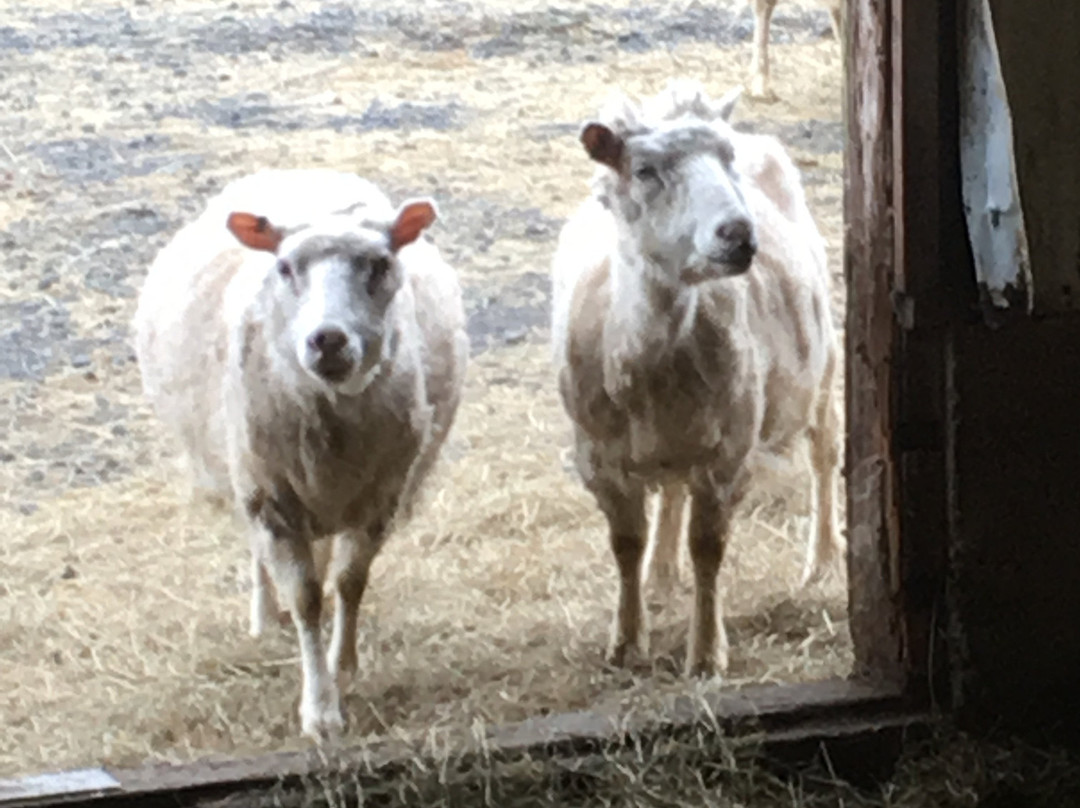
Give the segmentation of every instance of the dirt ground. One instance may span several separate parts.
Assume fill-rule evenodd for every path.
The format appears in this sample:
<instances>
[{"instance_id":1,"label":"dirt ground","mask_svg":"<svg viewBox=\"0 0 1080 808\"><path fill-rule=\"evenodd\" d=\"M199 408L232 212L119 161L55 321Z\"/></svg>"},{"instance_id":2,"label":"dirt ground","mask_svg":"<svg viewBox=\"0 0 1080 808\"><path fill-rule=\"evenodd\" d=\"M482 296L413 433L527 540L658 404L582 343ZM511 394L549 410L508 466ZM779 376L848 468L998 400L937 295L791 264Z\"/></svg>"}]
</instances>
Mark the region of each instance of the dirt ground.
<instances>
[{"instance_id":1,"label":"dirt ground","mask_svg":"<svg viewBox=\"0 0 1080 808\"><path fill-rule=\"evenodd\" d=\"M613 86L651 94L675 74L697 77L716 95L745 80L753 18L739 1L650 3L616 0L558 5L506 0L323 3L304 0L73 2L0 2L0 635L0 777L91 764L121 765L298 747L299 666L291 627L255 641L247 637L247 543L229 517L189 501L168 444L142 401L128 327L141 281L154 252L228 180L259 167L321 165L354 170L380 183L393 196L433 194L443 214L431 233L466 285L473 353L468 392L428 499L378 559L362 613L360 675L346 702L352 742L387 735L436 737L445 727L499 723L603 702L617 709L688 687L677 675L686 633L689 588L653 619L654 670L610 671L601 664L616 588L601 516L567 465L569 427L558 402L547 349L548 266L560 224L583 196L591 170L575 134ZM843 676L851 664L844 580L796 593L807 511L801 476L765 487L744 507L722 577L733 661L725 686ZM740 101L738 127L780 135L802 168L809 201L829 246L837 323L842 325L840 55L824 11L782 3L773 23L775 104Z\"/></svg>"}]
</instances>

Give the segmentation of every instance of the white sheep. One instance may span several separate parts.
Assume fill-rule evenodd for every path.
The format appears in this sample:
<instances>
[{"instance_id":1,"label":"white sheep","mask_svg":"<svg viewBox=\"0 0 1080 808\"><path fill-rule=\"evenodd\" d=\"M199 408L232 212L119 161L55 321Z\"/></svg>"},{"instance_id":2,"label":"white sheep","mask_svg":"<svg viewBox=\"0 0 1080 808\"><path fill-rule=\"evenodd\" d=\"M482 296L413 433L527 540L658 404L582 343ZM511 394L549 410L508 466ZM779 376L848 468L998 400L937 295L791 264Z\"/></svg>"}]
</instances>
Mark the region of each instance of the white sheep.
<instances>
[{"instance_id":1,"label":"white sheep","mask_svg":"<svg viewBox=\"0 0 1080 808\"><path fill-rule=\"evenodd\" d=\"M673 82L662 94L640 106L619 94L600 119L584 126L580 138L589 156L599 164L592 194L563 227L553 261L553 346L562 402L573 424L577 469L605 515L619 575L619 598L608 659L626 665L632 652L646 656L648 637L642 593L643 566L664 586L673 577L684 502L690 498L688 537L695 591L687 662L687 674L717 674L727 666L727 643L717 591L717 575L730 533L732 514L758 470L810 444L814 511L803 584L819 578L842 546L834 514L841 438L834 382L838 367L838 345L829 305L829 286L823 241L811 217L795 166L775 138L737 133L727 122L741 89L713 104L695 82ZM648 547L646 493L660 491L659 519L652 546Z\"/></svg>"},{"instance_id":2,"label":"white sheep","mask_svg":"<svg viewBox=\"0 0 1080 808\"><path fill-rule=\"evenodd\" d=\"M249 526L253 562L252 633L272 609L271 578L291 614L299 636L303 679L300 713L303 732L319 740L337 734L344 724L339 695L357 666L356 634L358 610L370 567L392 525L431 468L454 420L463 384L468 348L461 292L456 274L422 233L437 217L430 200L407 201L396 209L375 185L352 174L317 170L264 170L231 183L156 256L142 290L134 323L137 355L146 393L160 419L176 434L201 486L231 497ZM331 543L333 550L327 585L335 599L332 639L325 655L320 635L323 575L312 545Z\"/></svg>"},{"instance_id":3,"label":"white sheep","mask_svg":"<svg viewBox=\"0 0 1080 808\"><path fill-rule=\"evenodd\" d=\"M775 99L775 93L771 90L768 47L772 15L778 0L746 0L753 10L755 22L750 73L751 77L749 91L750 96L771 100ZM826 7L830 14L832 29L837 42L843 47L842 34L842 15L844 0L818 0L818 4Z\"/></svg>"}]
</instances>

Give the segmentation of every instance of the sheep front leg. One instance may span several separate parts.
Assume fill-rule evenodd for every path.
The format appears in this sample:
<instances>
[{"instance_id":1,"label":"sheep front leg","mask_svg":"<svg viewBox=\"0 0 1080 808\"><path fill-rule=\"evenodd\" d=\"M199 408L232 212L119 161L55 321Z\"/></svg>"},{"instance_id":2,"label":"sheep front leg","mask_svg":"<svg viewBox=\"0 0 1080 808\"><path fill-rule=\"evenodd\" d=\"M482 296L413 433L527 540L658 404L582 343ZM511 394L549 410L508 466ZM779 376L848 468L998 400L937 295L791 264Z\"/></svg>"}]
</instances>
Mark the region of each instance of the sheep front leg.
<instances>
[{"instance_id":1,"label":"sheep front leg","mask_svg":"<svg viewBox=\"0 0 1080 808\"><path fill-rule=\"evenodd\" d=\"M652 539L645 563L647 573L646 578L651 581L658 599L663 600L669 596L679 581L679 541L681 536L687 493L685 486L676 483L663 486L659 493Z\"/></svg>"},{"instance_id":2,"label":"sheep front leg","mask_svg":"<svg viewBox=\"0 0 1080 808\"><path fill-rule=\"evenodd\" d=\"M619 598L607 658L611 664L622 667L628 665L635 652L642 661L648 657L648 633L641 582L644 552L646 547L647 525L644 487L636 485L605 482L594 487L594 493L608 521L610 542L619 572Z\"/></svg>"},{"instance_id":3,"label":"sheep front leg","mask_svg":"<svg viewBox=\"0 0 1080 808\"><path fill-rule=\"evenodd\" d=\"M340 693L344 691L358 668L357 645L357 629L359 608L369 577L370 567L382 544L381 531L371 538L367 533L350 533L335 537L333 549L333 566L330 579L333 583L335 602L333 631L327 658L328 667L335 676Z\"/></svg>"},{"instance_id":4,"label":"sheep front leg","mask_svg":"<svg viewBox=\"0 0 1080 808\"><path fill-rule=\"evenodd\" d=\"M276 532L268 537L265 550L265 561L279 594L290 610L299 639L302 673L302 689L299 714L303 733L319 742L335 737L345 728L337 686L328 669L320 635L322 604L322 586L313 557L311 544L305 536L292 533Z\"/></svg>"},{"instance_id":5,"label":"sheep front leg","mask_svg":"<svg viewBox=\"0 0 1080 808\"><path fill-rule=\"evenodd\" d=\"M693 493L689 530L689 547L693 568L695 589L686 664L687 676L712 676L726 671L728 664L728 642L722 619L722 606L718 589L718 574L729 537L732 503L722 501L715 491L710 489L699 489Z\"/></svg>"},{"instance_id":6,"label":"sheep front leg","mask_svg":"<svg viewBox=\"0 0 1080 808\"><path fill-rule=\"evenodd\" d=\"M249 635L256 639L261 636L267 624L273 621L283 628L292 620L289 610L281 608L276 597L271 576L260 556L260 548L253 543L251 557L251 590ZM316 573L321 582L325 582L330 555L329 543L318 542L312 549Z\"/></svg>"}]
</instances>

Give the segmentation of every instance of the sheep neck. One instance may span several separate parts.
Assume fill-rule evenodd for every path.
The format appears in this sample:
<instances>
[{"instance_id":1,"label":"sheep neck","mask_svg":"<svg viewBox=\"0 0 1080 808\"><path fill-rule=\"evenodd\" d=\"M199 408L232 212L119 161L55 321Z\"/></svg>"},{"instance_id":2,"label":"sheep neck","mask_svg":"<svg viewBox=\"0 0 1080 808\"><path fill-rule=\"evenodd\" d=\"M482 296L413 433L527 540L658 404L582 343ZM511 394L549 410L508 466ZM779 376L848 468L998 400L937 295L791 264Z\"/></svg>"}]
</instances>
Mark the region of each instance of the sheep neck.
<instances>
[{"instance_id":1,"label":"sheep neck","mask_svg":"<svg viewBox=\"0 0 1080 808\"><path fill-rule=\"evenodd\" d=\"M747 310L745 285L723 280L699 285L687 285L666 280L679 275L670 268L624 258L612 263L611 302L603 333L604 392L618 413L616 433L625 439L622 467L650 478L685 475L693 467L715 463L746 447L737 441L723 446L726 434L753 434L755 428L732 425L737 421L753 419L755 410L747 396L756 370L753 345L747 341Z\"/></svg>"},{"instance_id":2,"label":"sheep neck","mask_svg":"<svg viewBox=\"0 0 1080 808\"><path fill-rule=\"evenodd\" d=\"M725 281L690 285L672 279L678 277L678 270L630 251L620 252L612 266L612 296L610 313L605 329L605 349L609 356L618 356L641 367L667 367L676 354L689 354L704 376L709 366L728 364L727 358L738 351L737 331L745 326L745 305L741 291L734 283Z\"/></svg>"},{"instance_id":3,"label":"sheep neck","mask_svg":"<svg viewBox=\"0 0 1080 808\"><path fill-rule=\"evenodd\" d=\"M281 346L256 342L236 387L236 403L243 407L243 416L230 419L246 426L235 435L255 487L267 490L286 490L295 497L310 530L319 535L348 527L362 526L364 514L391 512L394 508L371 505L387 497L396 497L393 481L403 480L427 430L417 403L422 400L423 390L418 361L397 327L387 335L382 359L384 371L376 374L365 388L350 396L317 385ZM265 337L257 325L251 335L258 341Z\"/></svg>"}]
</instances>

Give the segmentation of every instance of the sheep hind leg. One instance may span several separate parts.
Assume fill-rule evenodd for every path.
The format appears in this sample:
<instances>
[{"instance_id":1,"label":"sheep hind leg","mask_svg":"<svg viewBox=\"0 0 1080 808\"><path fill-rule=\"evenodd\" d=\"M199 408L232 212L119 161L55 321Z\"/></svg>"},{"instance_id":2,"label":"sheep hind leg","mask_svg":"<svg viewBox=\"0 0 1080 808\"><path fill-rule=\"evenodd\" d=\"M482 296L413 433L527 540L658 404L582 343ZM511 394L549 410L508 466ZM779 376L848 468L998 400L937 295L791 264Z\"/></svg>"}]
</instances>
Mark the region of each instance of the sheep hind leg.
<instances>
[{"instance_id":1,"label":"sheep hind leg","mask_svg":"<svg viewBox=\"0 0 1080 808\"><path fill-rule=\"evenodd\" d=\"M703 487L693 492L688 535L688 541L694 576L694 596L686 663L686 676L709 677L723 673L728 668L728 641L722 617L722 606L718 585L718 575L729 538L731 512L737 503L734 499L724 502L714 489Z\"/></svg>"},{"instance_id":2,"label":"sheep hind leg","mask_svg":"<svg viewBox=\"0 0 1080 808\"><path fill-rule=\"evenodd\" d=\"M274 622L283 627L290 621L289 611L280 608L270 574L260 554L258 547L253 544L251 550L251 565L250 569L251 585L249 624L249 635L254 638L261 638L267 624Z\"/></svg>"},{"instance_id":3,"label":"sheep hind leg","mask_svg":"<svg viewBox=\"0 0 1080 808\"><path fill-rule=\"evenodd\" d=\"M755 19L750 76L750 85L749 96L764 100L776 100L770 85L770 66L768 48L772 14L777 0L751 0Z\"/></svg>"},{"instance_id":4,"label":"sheep hind leg","mask_svg":"<svg viewBox=\"0 0 1080 808\"><path fill-rule=\"evenodd\" d=\"M299 713L303 733L319 742L337 737L345 727L337 685L328 668L320 635L322 608L322 583L319 578L310 543L306 537L289 533L272 535L266 545L265 561L282 600L288 605L299 639L302 673L302 688Z\"/></svg>"},{"instance_id":5,"label":"sheep hind leg","mask_svg":"<svg viewBox=\"0 0 1080 808\"><path fill-rule=\"evenodd\" d=\"M313 542L312 549L313 562L316 570L316 574L323 586L325 599L329 583L328 576L328 571L332 558L334 541L324 539Z\"/></svg>"},{"instance_id":6,"label":"sheep hind leg","mask_svg":"<svg viewBox=\"0 0 1080 808\"><path fill-rule=\"evenodd\" d=\"M648 656L648 630L642 588L643 561L647 535L647 524L644 488L636 485L611 483L599 483L593 487L593 492L608 521L610 544L619 572L619 598L607 658L611 664L621 667L630 665L635 654L643 662Z\"/></svg>"},{"instance_id":7,"label":"sheep hind leg","mask_svg":"<svg viewBox=\"0 0 1080 808\"><path fill-rule=\"evenodd\" d=\"M327 658L328 669L334 674L340 692L344 692L358 669L357 642L357 629L360 604L369 579L370 567L381 546L382 538L380 533L370 537L364 531L335 536L333 547L333 563L328 580L332 585L335 603L333 627Z\"/></svg>"},{"instance_id":8,"label":"sheep hind leg","mask_svg":"<svg viewBox=\"0 0 1080 808\"><path fill-rule=\"evenodd\" d=\"M843 40L842 27L842 0L830 0L829 5L829 10L832 29L835 39L842 45Z\"/></svg>"},{"instance_id":9,"label":"sheep hind leg","mask_svg":"<svg viewBox=\"0 0 1080 808\"><path fill-rule=\"evenodd\" d=\"M652 531L652 536L644 563L647 572L646 577L651 583L655 602L660 603L667 601L680 582L679 561L680 541L683 527L685 506L689 496L683 484L670 484L662 487L657 498L657 506Z\"/></svg>"},{"instance_id":10,"label":"sheep hind leg","mask_svg":"<svg viewBox=\"0 0 1080 808\"><path fill-rule=\"evenodd\" d=\"M838 529L836 514L842 436L834 396L830 393L821 404L816 425L810 430L811 488L812 515L803 572L800 581L800 587L805 588L822 580L841 556L843 545Z\"/></svg>"}]
</instances>

